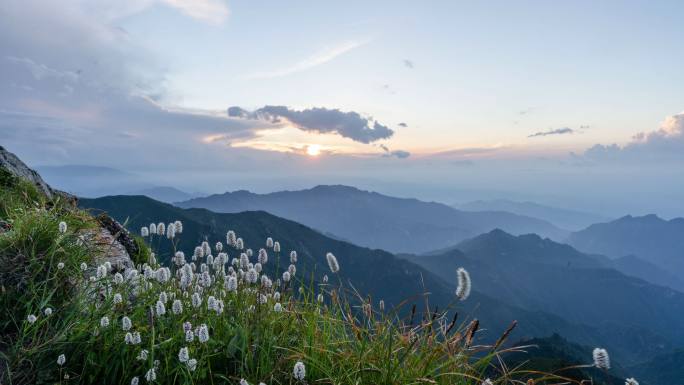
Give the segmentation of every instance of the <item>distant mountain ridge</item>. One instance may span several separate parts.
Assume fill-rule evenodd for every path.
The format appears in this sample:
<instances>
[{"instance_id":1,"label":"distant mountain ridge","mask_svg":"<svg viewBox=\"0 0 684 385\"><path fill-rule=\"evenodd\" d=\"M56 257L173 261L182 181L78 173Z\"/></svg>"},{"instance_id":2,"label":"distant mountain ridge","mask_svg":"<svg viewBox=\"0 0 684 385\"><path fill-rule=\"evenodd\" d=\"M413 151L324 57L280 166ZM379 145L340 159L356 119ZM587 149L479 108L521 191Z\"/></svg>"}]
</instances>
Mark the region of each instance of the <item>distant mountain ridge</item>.
<instances>
[{"instance_id":1,"label":"distant mountain ridge","mask_svg":"<svg viewBox=\"0 0 684 385\"><path fill-rule=\"evenodd\" d=\"M409 257L413 261L443 278L447 278L454 269L463 266L469 271L474 282L482 282L479 291L515 306L554 314L570 322L595 326L611 336L613 348L628 356L622 359L633 360L643 359L639 354L653 355L666 352L674 347L684 345L684 328L680 321L684 314L684 294L668 288L648 283L640 279L627 276L610 267L610 262L599 256L586 255L569 246L533 235L513 236L498 229L463 242L444 253Z\"/></svg>"},{"instance_id":2,"label":"distant mountain ridge","mask_svg":"<svg viewBox=\"0 0 684 385\"><path fill-rule=\"evenodd\" d=\"M591 225L585 229L571 234L568 238L568 243L580 250L586 252L602 254L613 258L617 258L634 255L680 277L684 276L684 218L665 220L651 213L651 215L636 217L629 215L610 222Z\"/></svg>"},{"instance_id":3,"label":"distant mountain ridge","mask_svg":"<svg viewBox=\"0 0 684 385\"><path fill-rule=\"evenodd\" d=\"M462 240L496 228L501 228L516 234L535 233L554 239L565 239L567 232L543 220L504 212L471 212L461 211L440 203L422 201L415 199L397 198L342 185L322 185L306 190L277 192L266 194L256 194L243 190L193 199L175 204L184 208L205 208L216 212L233 213L250 210L261 210L302 223L339 238L351 240L359 245L387 250L393 252L407 252L418 253L450 246Z\"/></svg>"},{"instance_id":4,"label":"distant mountain ridge","mask_svg":"<svg viewBox=\"0 0 684 385\"><path fill-rule=\"evenodd\" d=\"M468 211L503 211L512 213L541 219L549 222L561 228L571 230L579 230L595 223L605 222L610 219L599 215L581 211L548 206L528 201L521 202L504 199L497 199L493 200L479 200L461 204L451 205L458 209Z\"/></svg>"}]
</instances>

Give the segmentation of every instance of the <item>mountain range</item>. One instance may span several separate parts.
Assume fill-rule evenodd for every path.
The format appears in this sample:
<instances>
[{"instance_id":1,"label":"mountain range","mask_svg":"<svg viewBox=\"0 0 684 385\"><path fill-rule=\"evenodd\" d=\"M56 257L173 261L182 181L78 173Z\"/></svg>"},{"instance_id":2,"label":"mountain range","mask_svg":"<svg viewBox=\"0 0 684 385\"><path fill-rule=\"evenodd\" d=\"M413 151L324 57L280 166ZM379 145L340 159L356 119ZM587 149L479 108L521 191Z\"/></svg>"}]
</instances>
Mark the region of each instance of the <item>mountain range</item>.
<instances>
[{"instance_id":1,"label":"mountain range","mask_svg":"<svg viewBox=\"0 0 684 385\"><path fill-rule=\"evenodd\" d=\"M582 251L600 254L613 258L632 256L648 262L678 277L684 277L684 218L677 218L669 220L662 219L655 215L649 215L638 217L628 215L610 222L594 224L583 230L571 234L568 238L568 243Z\"/></svg>"},{"instance_id":2,"label":"mountain range","mask_svg":"<svg viewBox=\"0 0 684 385\"><path fill-rule=\"evenodd\" d=\"M609 218L587 212L580 211L549 206L527 201L522 202L503 199L497 199L493 200L478 200L465 203L451 205L455 208L466 211L503 211L525 216L537 218L544 220L561 228L575 231L583 229L595 223L606 222Z\"/></svg>"},{"instance_id":3,"label":"mountain range","mask_svg":"<svg viewBox=\"0 0 684 385\"><path fill-rule=\"evenodd\" d=\"M540 219L499 211L471 212L458 210L440 203L420 201L416 199L396 198L343 185L322 185L306 190L277 192L266 194L257 194L244 190L198 198L176 203L181 208L204 208L215 212L234 213L251 210L262 210L309 226L338 239L345 239L365 247L378 248L392 252L420 253L451 246L463 240L497 228L516 234L536 233L553 239L562 240L567 236L568 232Z\"/></svg>"}]
</instances>

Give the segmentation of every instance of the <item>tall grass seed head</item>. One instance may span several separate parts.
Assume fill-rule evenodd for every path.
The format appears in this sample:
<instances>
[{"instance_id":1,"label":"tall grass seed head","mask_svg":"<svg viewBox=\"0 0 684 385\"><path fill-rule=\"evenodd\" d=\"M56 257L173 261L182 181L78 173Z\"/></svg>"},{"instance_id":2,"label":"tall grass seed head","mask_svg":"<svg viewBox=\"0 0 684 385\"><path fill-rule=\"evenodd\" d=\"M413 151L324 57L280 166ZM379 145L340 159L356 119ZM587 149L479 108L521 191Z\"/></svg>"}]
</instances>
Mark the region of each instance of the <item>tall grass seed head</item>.
<instances>
[{"instance_id":1,"label":"tall grass seed head","mask_svg":"<svg viewBox=\"0 0 684 385\"><path fill-rule=\"evenodd\" d=\"M471 280L468 272L463 268L457 268L457 279L458 283L457 288L455 293L458 298L462 301L466 300L469 296L471 291Z\"/></svg>"},{"instance_id":2,"label":"tall grass seed head","mask_svg":"<svg viewBox=\"0 0 684 385\"><path fill-rule=\"evenodd\" d=\"M338 272L340 268L337 259L332 253L328 252L326 255L326 258L329 268L333 274Z\"/></svg>"}]
</instances>

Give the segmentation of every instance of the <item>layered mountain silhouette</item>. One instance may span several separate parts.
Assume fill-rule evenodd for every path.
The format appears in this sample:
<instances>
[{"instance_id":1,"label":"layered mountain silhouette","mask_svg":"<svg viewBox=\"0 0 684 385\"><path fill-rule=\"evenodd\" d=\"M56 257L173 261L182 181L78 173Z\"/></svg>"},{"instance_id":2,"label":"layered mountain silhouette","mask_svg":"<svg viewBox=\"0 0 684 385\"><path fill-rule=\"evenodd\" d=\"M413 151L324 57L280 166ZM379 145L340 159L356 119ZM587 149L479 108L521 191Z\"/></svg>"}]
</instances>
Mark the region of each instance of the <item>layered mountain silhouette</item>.
<instances>
[{"instance_id":1,"label":"layered mountain silhouette","mask_svg":"<svg viewBox=\"0 0 684 385\"><path fill-rule=\"evenodd\" d=\"M266 194L257 194L246 191L229 192L177 203L180 208L204 208L216 212L233 213L251 210L261 210L299 222L340 239L345 239L366 247L379 248L393 252L419 253L450 246L460 241L499 227L515 234L535 233L554 239L562 240L567 236L567 232L545 221L530 217L498 211L476 212L461 211L443 204L412 199L396 198L347 186L335 185L331 186L318 186L307 190L278 192Z\"/></svg>"},{"instance_id":2,"label":"layered mountain silhouette","mask_svg":"<svg viewBox=\"0 0 684 385\"><path fill-rule=\"evenodd\" d=\"M594 224L583 230L571 234L568 239L569 243L581 251L602 254L614 258L629 256L635 256L680 277L684 277L684 218L665 220L655 215L648 215L639 217L628 216L606 223Z\"/></svg>"},{"instance_id":3,"label":"layered mountain silhouette","mask_svg":"<svg viewBox=\"0 0 684 385\"><path fill-rule=\"evenodd\" d=\"M570 247L534 236L515 237L498 230L459 244L469 252L454 249L439 255L414 257L404 260L384 251L356 246L348 242L334 239L301 224L261 211L251 211L239 213L216 213L203 209L183 209L141 196L115 196L80 200L81 207L106 211L134 231L151 222L181 220L185 224L178 248L190 250L201 241L224 241L226 229L234 229L252 247L261 247L268 236L280 241L283 247L282 261L272 255L270 265L287 265L287 251L296 249L302 261L298 275L319 277L328 272L324 256L329 250L337 256L342 267L340 277L345 285L350 285L376 302L380 299L395 305L407 299L422 309L454 305L455 270L461 266L471 269L474 282L473 295L466 301L455 304L461 320L479 318L488 331L481 338L494 339L513 320L520 321L513 338L546 336L556 333L586 345L609 346L617 359L631 363L672 350L674 341L683 340L676 329L665 332L653 329L672 321L676 313L681 314L682 294L676 293L669 297L667 290L604 268L600 260L580 253ZM593 305L592 291L621 288L630 288L634 285L643 285L646 295L627 290L626 296L635 295L639 301L634 302L625 296L612 307L601 309L608 294L597 296L601 300ZM634 312L634 304L642 306L644 301L651 301L649 316L662 313L664 319L651 327L644 327L646 315L638 315L632 322L626 301ZM577 269L585 269L591 273L567 288L547 287L566 283L555 276L558 272L567 272L567 281ZM537 270L535 264L541 253L538 241L548 256ZM420 294L430 292L429 305L425 304ZM171 249L162 249L161 258L169 258ZM625 324L614 324L618 317L627 317ZM611 277L619 282L616 287L609 284ZM567 295L573 290L578 291L573 298ZM492 249L483 246L490 244L498 246ZM588 314L571 314L571 310ZM518 243L518 239L534 241ZM543 277L548 271L550 278Z\"/></svg>"},{"instance_id":4,"label":"layered mountain silhouette","mask_svg":"<svg viewBox=\"0 0 684 385\"><path fill-rule=\"evenodd\" d=\"M573 323L591 325L617 338L613 349L638 351L650 355L684 344L684 325L680 322L684 312L684 294L667 287L655 285L634 277L628 276L612 268L605 258L584 254L569 246L533 235L513 236L498 229L461 243L451 250L410 258L415 262L445 279L449 277L454 269L463 266L469 271L474 282L479 282L479 290L506 303L526 309L551 313ZM640 359L632 355L631 359Z\"/></svg>"},{"instance_id":5,"label":"layered mountain silhouette","mask_svg":"<svg viewBox=\"0 0 684 385\"><path fill-rule=\"evenodd\" d=\"M581 211L548 206L528 201L522 202L503 199L496 199L494 200L479 200L461 204L455 204L452 206L460 210L471 211L503 211L525 216L537 218L547 221L561 228L571 230L578 230L583 229L592 224L602 222L607 222L609 218L591 213Z\"/></svg>"}]
</instances>

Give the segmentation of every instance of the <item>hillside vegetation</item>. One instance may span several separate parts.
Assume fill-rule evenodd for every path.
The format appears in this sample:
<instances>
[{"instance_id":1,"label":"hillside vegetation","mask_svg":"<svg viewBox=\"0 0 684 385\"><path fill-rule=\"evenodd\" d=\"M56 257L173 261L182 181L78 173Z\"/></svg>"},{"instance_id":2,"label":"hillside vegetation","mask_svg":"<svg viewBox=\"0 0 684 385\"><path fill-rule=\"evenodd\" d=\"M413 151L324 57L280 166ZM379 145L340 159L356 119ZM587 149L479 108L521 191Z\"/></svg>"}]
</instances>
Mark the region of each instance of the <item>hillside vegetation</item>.
<instances>
[{"instance_id":1,"label":"hillside vegetation","mask_svg":"<svg viewBox=\"0 0 684 385\"><path fill-rule=\"evenodd\" d=\"M405 320L396 316L396 310L358 294L337 276L347 267L332 254L327 256L327 272L317 281L299 271L301 261L287 251L292 266L271 266L270 257L286 252L279 243L263 240L255 245L251 257L244 240L230 233L224 244L201 244L183 254L177 250L168 264L161 264L150 251L132 257L139 262L135 269L94 263L96 250L84 234L98 228L97 220L58 197L47 199L32 186L3 171L0 194L0 216L3 228L0 238L0 273L2 278L1 329L2 384L73 383L134 384L143 383L392 384L504 384L514 380L558 383L559 378L530 370L515 370L502 364L504 334L494 345L486 346L476 344L477 321L461 323L439 311L422 318L415 310ZM147 236L137 241L151 250L177 248L184 233L181 223L170 219L147 228Z\"/></svg>"}]
</instances>

